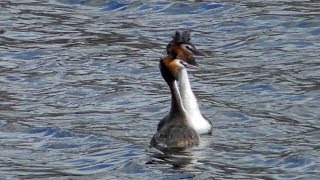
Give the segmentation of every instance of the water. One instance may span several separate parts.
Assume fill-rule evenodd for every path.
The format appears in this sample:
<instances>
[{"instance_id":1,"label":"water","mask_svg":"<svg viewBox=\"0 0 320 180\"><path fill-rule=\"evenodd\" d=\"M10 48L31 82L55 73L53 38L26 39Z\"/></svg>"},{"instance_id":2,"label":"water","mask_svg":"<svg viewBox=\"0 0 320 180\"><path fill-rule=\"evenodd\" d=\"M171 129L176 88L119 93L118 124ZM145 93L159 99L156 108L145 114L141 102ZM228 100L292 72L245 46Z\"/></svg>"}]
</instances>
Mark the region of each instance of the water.
<instances>
[{"instance_id":1,"label":"water","mask_svg":"<svg viewBox=\"0 0 320 180\"><path fill-rule=\"evenodd\" d=\"M315 0L269 1L250 0L244 1L138 1L87 1L83 0L13 1L1 1L0 22L0 143L1 150L0 163L0 179L34 178L39 179L116 179L137 178L141 179L162 178L176 179L183 178L205 179L209 178L226 179L274 178L279 179L316 179L320 174L320 110L320 23L319 2ZM162 161L145 151L160 119L167 114L170 103L169 91L158 70L158 60L165 55L165 45L170 41L174 30L192 29L192 43L207 53L209 57L196 57L203 70L190 73L190 79L203 113L214 125L214 136L201 136L201 145Z\"/></svg>"}]
</instances>

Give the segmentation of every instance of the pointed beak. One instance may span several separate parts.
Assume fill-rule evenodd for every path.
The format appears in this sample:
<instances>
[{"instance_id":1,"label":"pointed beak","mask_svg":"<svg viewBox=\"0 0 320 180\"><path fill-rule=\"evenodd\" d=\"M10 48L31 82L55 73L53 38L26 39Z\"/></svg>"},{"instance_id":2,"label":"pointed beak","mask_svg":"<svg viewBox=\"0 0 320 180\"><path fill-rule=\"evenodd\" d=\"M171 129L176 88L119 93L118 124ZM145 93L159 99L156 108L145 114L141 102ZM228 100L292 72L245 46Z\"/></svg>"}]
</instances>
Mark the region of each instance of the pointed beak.
<instances>
[{"instance_id":1,"label":"pointed beak","mask_svg":"<svg viewBox=\"0 0 320 180\"><path fill-rule=\"evenodd\" d=\"M196 55L203 56L207 57L208 55L205 53L195 48L196 47L187 46L186 48L194 54Z\"/></svg>"},{"instance_id":2,"label":"pointed beak","mask_svg":"<svg viewBox=\"0 0 320 180\"><path fill-rule=\"evenodd\" d=\"M183 61L180 61L181 64L187 68L191 70L199 70L200 68L198 66L192 65Z\"/></svg>"}]
</instances>

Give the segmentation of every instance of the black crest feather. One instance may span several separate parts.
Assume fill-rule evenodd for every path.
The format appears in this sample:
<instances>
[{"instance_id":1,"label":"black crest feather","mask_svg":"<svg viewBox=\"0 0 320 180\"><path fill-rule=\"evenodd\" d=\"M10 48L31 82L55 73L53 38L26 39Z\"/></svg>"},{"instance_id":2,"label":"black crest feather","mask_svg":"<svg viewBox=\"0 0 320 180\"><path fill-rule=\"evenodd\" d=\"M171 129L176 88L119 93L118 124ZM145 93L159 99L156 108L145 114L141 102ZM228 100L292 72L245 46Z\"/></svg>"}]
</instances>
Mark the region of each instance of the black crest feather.
<instances>
[{"instance_id":1,"label":"black crest feather","mask_svg":"<svg viewBox=\"0 0 320 180\"><path fill-rule=\"evenodd\" d=\"M176 31L175 35L173 36L173 40L172 40L174 43L185 44L189 43L190 39L191 41L190 35L190 31L184 31L182 32Z\"/></svg>"}]
</instances>

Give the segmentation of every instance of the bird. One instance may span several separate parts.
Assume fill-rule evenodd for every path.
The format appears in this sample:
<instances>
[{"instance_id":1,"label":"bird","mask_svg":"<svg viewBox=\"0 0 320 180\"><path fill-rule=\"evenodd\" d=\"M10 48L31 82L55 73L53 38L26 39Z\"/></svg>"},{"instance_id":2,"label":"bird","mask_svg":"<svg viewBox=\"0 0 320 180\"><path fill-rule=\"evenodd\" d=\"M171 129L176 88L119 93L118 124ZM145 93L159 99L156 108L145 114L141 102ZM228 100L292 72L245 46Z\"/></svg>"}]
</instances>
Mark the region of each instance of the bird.
<instances>
[{"instance_id":1,"label":"bird","mask_svg":"<svg viewBox=\"0 0 320 180\"><path fill-rule=\"evenodd\" d=\"M169 113L165 121L152 138L150 142L150 146L160 150L171 150L175 149L178 150L197 145L199 144L199 135L193 127L191 126L190 121L191 121L184 107L179 90L176 79L178 78L181 71L184 67L184 65L181 60L177 59L161 59L159 67L162 76L167 83L170 89L171 95L171 108Z\"/></svg>"},{"instance_id":2,"label":"bird","mask_svg":"<svg viewBox=\"0 0 320 180\"><path fill-rule=\"evenodd\" d=\"M191 126L196 130L198 134L212 134L213 127L211 122L202 115L198 105L197 100L192 90L186 69L187 68L181 68L180 77L176 79L179 81L179 90L181 97L183 106L187 113L188 114ZM189 41L191 40L189 31L185 31L181 32L177 31L173 37L173 40L168 44L166 48L167 52L167 56L164 59L164 61L168 61L176 59L183 60L180 62L189 67L192 66L198 66L193 55L194 54L196 55L207 56L205 53L195 48L195 46ZM169 117L165 117L159 122L157 130L160 130L163 125L165 124Z\"/></svg>"},{"instance_id":3,"label":"bird","mask_svg":"<svg viewBox=\"0 0 320 180\"><path fill-rule=\"evenodd\" d=\"M176 31L174 37L173 35L173 39L167 44L166 48L167 56L166 58L179 59L180 59L188 63L189 64L198 66L197 62L196 62L194 57L193 54L196 55L203 56L207 56L207 54L199 50L190 42L191 38L190 35L190 31L184 31L182 32Z\"/></svg>"}]
</instances>

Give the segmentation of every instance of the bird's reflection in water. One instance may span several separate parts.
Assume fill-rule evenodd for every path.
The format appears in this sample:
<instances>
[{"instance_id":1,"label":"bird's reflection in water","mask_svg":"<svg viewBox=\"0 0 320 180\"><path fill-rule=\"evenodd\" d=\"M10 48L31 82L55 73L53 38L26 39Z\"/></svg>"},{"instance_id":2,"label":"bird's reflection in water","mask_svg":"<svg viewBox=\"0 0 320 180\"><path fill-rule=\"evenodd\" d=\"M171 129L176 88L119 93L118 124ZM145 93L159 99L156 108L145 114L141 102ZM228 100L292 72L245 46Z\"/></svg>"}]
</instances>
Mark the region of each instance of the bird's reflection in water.
<instances>
[{"instance_id":1,"label":"bird's reflection in water","mask_svg":"<svg viewBox=\"0 0 320 180\"><path fill-rule=\"evenodd\" d=\"M150 158L150 160L146 163L149 164L163 164L172 165L173 167L178 169L183 168L191 168L197 165L197 161L193 156L192 151L191 149L185 150L174 150L166 151L162 152L155 149L151 149L153 150L148 150L148 154Z\"/></svg>"},{"instance_id":2,"label":"bird's reflection in water","mask_svg":"<svg viewBox=\"0 0 320 180\"><path fill-rule=\"evenodd\" d=\"M204 149L209 149L211 144L212 140L209 140L213 137L211 136L203 136L201 138L199 146L181 150L174 150L160 151L154 148L147 148L147 153L149 157L149 162L148 160L146 164L158 166L157 165L171 166L173 169L177 170L181 170L187 172L199 173L200 172L199 165L201 165L201 161L204 157L208 157L202 153L208 152L208 151Z\"/></svg>"}]
</instances>

